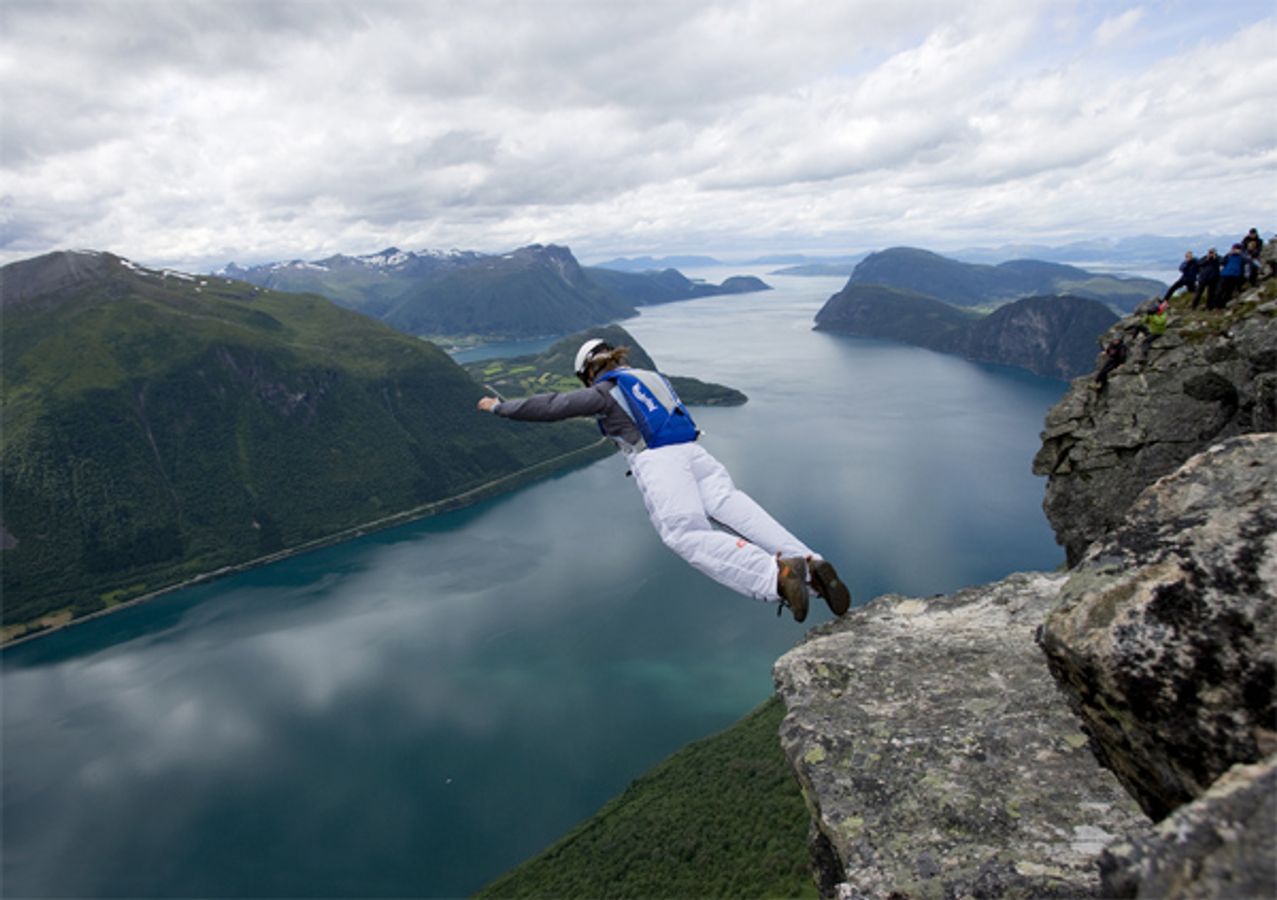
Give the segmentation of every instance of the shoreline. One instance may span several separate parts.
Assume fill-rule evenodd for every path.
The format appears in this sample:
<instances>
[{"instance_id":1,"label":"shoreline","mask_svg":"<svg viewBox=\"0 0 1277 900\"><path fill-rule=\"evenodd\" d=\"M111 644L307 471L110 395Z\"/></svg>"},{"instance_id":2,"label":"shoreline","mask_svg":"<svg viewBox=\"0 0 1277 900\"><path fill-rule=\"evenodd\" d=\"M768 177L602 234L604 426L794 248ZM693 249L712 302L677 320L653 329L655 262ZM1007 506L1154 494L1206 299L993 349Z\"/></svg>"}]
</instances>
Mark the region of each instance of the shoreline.
<instances>
[{"instance_id":1,"label":"shoreline","mask_svg":"<svg viewBox=\"0 0 1277 900\"><path fill-rule=\"evenodd\" d=\"M460 509L535 481L540 477L606 457L612 445L608 438L600 438L593 443L532 465L462 492L345 529L269 554L203 572L92 613L18 635L0 644L0 652L19 646L183 589L215 581L228 576L270 565L301 554L342 543L378 531ZM59 615L60 611L46 615Z\"/></svg>"}]
</instances>

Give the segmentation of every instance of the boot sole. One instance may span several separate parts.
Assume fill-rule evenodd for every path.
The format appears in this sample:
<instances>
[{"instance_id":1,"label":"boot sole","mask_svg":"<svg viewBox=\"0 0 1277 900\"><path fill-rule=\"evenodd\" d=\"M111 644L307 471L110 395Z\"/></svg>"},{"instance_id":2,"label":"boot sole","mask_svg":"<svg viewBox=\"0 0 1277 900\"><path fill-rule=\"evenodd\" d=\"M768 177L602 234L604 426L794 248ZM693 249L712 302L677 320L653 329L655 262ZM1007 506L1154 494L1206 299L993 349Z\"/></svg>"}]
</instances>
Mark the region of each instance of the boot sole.
<instances>
[{"instance_id":1,"label":"boot sole","mask_svg":"<svg viewBox=\"0 0 1277 900\"><path fill-rule=\"evenodd\" d=\"M813 585L818 593L824 598L830 609L835 615L840 616L847 612L850 606L851 596L849 590L838 576L833 566L828 561L821 559L811 563L809 567Z\"/></svg>"}]
</instances>

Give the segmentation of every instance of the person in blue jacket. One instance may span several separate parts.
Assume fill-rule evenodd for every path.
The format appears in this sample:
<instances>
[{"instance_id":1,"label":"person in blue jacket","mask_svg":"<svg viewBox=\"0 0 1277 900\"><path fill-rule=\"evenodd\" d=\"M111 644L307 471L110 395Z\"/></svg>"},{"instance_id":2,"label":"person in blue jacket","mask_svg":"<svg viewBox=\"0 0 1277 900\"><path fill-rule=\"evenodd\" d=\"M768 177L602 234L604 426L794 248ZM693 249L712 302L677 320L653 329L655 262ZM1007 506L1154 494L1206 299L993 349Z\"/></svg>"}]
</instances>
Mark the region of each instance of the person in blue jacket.
<instances>
[{"instance_id":1,"label":"person in blue jacket","mask_svg":"<svg viewBox=\"0 0 1277 900\"><path fill-rule=\"evenodd\" d=\"M583 343L575 356L575 373L585 387L572 391L543 393L520 399L481 398L478 409L509 419L546 422L578 417L594 417L604 435L612 439L623 452L650 518L664 544L698 570L742 595L788 607L798 623L807 617L809 583L837 616L849 609L850 592L830 562L809 548L734 484L725 467L698 441L699 433L693 429L674 443L651 446L645 440L634 409L613 381L622 372L633 375L643 403L658 405L658 394L667 394L671 406L681 406L667 381L658 373L627 367L627 350L596 338Z\"/></svg>"},{"instance_id":2,"label":"person in blue jacket","mask_svg":"<svg viewBox=\"0 0 1277 900\"><path fill-rule=\"evenodd\" d=\"M1248 257L1244 252L1240 243L1236 243L1223 258L1220 271L1220 283L1219 298L1215 308L1223 309L1231 301L1240 288L1247 271Z\"/></svg>"}]
</instances>

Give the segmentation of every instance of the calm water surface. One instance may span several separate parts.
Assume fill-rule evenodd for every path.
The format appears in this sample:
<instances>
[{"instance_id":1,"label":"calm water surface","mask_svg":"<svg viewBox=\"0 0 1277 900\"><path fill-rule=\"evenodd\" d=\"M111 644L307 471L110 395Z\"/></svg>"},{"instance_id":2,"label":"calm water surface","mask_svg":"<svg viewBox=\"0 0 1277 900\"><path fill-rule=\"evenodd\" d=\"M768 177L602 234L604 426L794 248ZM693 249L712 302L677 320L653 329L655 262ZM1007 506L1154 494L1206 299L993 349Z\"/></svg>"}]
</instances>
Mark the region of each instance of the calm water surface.
<instances>
[{"instance_id":1,"label":"calm water surface","mask_svg":"<svg viewBox=\"0 0 1277 900\"><path fill-rule=\"evenodd\" d=\"M703 578L663 549L619 460L612 458L461 512L387 531L163 598L3 653L3 891L6 896L155 897L463 896L547 845L676 748L727 726L769 695L771 663L803 635L804 628ZM1053 568L1063 560L1040 511L1042 483L1029 472L1045 410L1062 395L1063 383L886 343L812 333L812 315L844 280L768 277L776 291L653 307L625 324L667 371L738 386L752 398L744 408L694 411L710 446L742 486L813 546L837 562L859 601L889 591L922 596L994 579L1015 570Z\"/></svg>"}]
</instances>

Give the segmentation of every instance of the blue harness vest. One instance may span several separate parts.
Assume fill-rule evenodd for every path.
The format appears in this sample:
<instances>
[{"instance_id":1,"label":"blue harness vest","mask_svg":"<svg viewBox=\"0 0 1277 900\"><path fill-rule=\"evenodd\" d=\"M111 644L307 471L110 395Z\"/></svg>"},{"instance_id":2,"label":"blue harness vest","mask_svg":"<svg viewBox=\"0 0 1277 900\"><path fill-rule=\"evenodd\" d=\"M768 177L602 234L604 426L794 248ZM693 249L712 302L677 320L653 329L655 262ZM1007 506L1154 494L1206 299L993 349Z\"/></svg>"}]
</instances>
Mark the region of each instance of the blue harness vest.
<instances>
[{"instance_id":1,"label":"blue harness vest","mask_svg":"<svg viewBox=\"0 0 1277 900\"><path fill-rule=\"evenodd\" d=\"M607 371L599 376L598 380L612 382L611 394L634 421L648 449L694 441L699 434L699 429L667 379L659 373L647 370L624 367Z\"/></svg>"}]
</instances>

